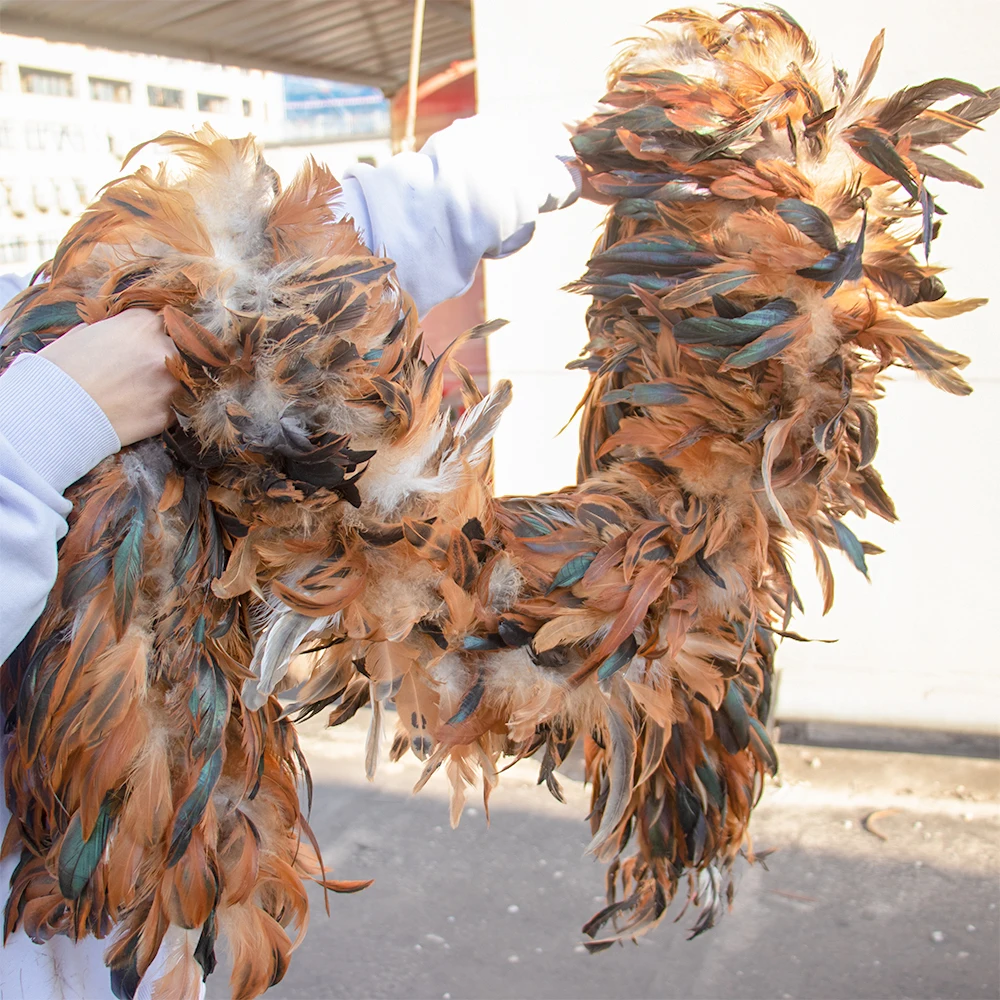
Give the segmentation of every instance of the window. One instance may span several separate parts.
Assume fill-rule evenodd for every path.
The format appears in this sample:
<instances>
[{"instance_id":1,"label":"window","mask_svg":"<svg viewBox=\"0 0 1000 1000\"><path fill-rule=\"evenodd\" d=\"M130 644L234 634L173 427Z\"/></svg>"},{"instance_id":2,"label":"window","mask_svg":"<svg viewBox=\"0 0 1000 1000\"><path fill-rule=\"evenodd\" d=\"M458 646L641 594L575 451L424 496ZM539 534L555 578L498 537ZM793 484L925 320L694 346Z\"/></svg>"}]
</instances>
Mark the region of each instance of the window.
<instances>
[{"instance_id":1,"label":"window","mask_svg":"<svg viewBox=\"0 0 1000 1000\"><path fill-rule=\"evenodd\" d=\"M77 127L49 122L27 122L23 128L26 149L53 152L85 152L86 145L83 131Z\"/></svg>"},{"instance_id":2,"label":"window","mask_svg":"<svg viewBox=\"0 0 1000 1000\"><path fill-rule=\"evenodd\" d=\"M242 109L244 117L250 117L252 113L252 106L251 101L247 99L242 99Z\"/></svg>"},{"instance_id":3,"label":"window","mask_svg":"<svg viewBox=\"0 0 1000 1000\"><path fill-rule=\"evenodd\" d=\"M21 88L23 92L44 95L69 97L73 95L72 78L71 74L21 66L20 70Z\"/></svg>"},{"instance_id":4,"label":"window","mask_svg":"<svg viewBox=\"0 0 1000 1000\"><path fill-rule=\"evenodd\" d=\"M37 242L39 254L43 260L50 260L55 254L60 242L60 236L57 234L44 234L39 236Z\"/></svg>"},{"instance_id":5,"label":"window","mask_svg":"<svg viewBox=\"0 0 1000 1000\"><path fill-rule=\"evenodd\" d=\"M227 113L229 109L229 99L223 96L198 93L198 110L202 112L215 113Z\"/></svg>"},{"instance_id":6,"label":"window","mask_svg":"<svg viewBox=\"0 0 1000 1000\"><path fill-rule=\"evenodd\" d=\"M127 82L91 77L89 81L91 99L97 101L120 103L126 104L131 102L131 85Z\"/></svg>"},{"instance_id":7,"label":"window","mask_svg":"<svg viewBox=\"0 0 1000 1000\"><path fill-rule=\"evenodd\" d=\"M146 135L137 135L136 130L124 127L112 129L108 134L108 148L110 153L117 158L124 158L140 139Z\"/></svg>"},{"instance_id":8,"label":"window","mask_svg":"<svg viewBox=\"0 0 1000 1000\"><path fill-rule=\"evenodd\" d=\"M151 85L147 87L148 102L151 107L174 108L183 108L183 92L179 89L170 88Z\"/></svg>"},{"instance_id":9,"label":"window","mask_svg":"<svg viewBox=\"0 0 1000 1000\"><path fill-rule=\"evenodd\" d=\"M6 241L0 242L0 264L15 264L20 263L26 260L28 255L28 245L26 240L20 237L16 237Z\"/></svg>"},{"instance_id":10,"label":"window","mask_svg":"<svg viewBox=\"0 0 1000 1000\"><path fill-rule=\"evenodd\" d=\"M60 212L65 215L70 215L78 210L80 201L77 184L70 178L63 177L55 180L56 198L56 204Z\"/></svg>"},{"instance_id":11,"label":"window","mask_svg":"<svg viewBox=\"0 0 1000 1000\"><path fill-rule=\"evenodd\" d=\"M31 206L31 192L30 185L25 181L19 179L7 184L7 200L11 213L16 217L21 218L27 215Z\"/></svg>"}]
</instances>

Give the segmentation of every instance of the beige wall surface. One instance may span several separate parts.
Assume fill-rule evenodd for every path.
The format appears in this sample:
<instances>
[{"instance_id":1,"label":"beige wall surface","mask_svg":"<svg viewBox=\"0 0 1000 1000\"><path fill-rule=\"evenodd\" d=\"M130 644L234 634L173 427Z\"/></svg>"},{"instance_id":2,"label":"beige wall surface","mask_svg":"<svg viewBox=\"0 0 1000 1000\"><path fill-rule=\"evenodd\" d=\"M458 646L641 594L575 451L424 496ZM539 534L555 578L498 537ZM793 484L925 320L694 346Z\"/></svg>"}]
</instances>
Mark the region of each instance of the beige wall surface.
<instances>
[{"instance_id":1,"label":"beige wall surface","mask_svg":"<svg viewBox=\"0 0 1000 1000\"><path fill-rule=\"evenodd\" d=\"M785 643L777 659L781 670L780 717L1000 731L1000 657L992 632L1000 596L995 567L999 561L997 431L1000 426L1000 307L993 303L976 312L925 326L930 336L974 357L966 373L976 392L968 398L949 397L905 371L897 372L880 409L881 443L877 463L903 520L893 527L873 517L853 528L887 550L870 561L871 585L835 552L838 603L824 620L808 554L799 557L799 585L808 610L792 626L805 635L839 639L835 645ZM584 300L558 290L582 273L603 214L590 204L542 218L532 244L514 257L486 264L486 315L512 321L490 340L491 376L512 378L516 396L497 437L497 491L533 493L573 483L576 448L575 424L557 437L583 391L585 376L562 369L585 344ZM475 13L480 110L519 119L518 127L498 142L529 141L533 129L584 116L602 92L604 72L619 39L639 33L643 21L669 5L645 0L618 0L617 4L579 0L476 0ZM886 48L872 94L883 94L936 77L956 77L987 87L1000 83L995 55L1000 19L989 4L964 0L944 4L925 0L842 0L835 4L787 0L783 5L815 39L822 53L854 76L875 33L886 27ZM952 297L994 295L1000 246L1000 119L962 141L961 164L985 181L986 192L934 181L930 186L948 212L931 260L951 268L944 278Z\"/></svg>"}]
</instances>

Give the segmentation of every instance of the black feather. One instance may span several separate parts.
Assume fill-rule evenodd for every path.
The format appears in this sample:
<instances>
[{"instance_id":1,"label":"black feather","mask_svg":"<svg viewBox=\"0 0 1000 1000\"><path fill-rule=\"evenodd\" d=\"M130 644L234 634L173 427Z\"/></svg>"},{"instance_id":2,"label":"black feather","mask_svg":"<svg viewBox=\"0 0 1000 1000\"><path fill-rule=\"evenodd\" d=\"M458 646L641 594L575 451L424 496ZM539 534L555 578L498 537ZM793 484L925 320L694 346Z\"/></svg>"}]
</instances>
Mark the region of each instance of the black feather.
<instances>
[{"instance_id":1,"label":"black feather","mask_svg":"<svg viewBox=\"0 0 1000 1000\"><path fill-rule=\"evenodd\" d=\"M58 857L58 876L60 891L65 898L75 900L81 897L103 854L111 829L113 818L109 796L101 805L95 825L88 839L83 838L81 812L74 815L65 833Z\"/></svg>"},{"instance_id":2,"label":"black feather","mask_svg":"<svg viewBox=\"0 0 1000 1000\"><path fill-rule=\"evenodd\" d=\"M221 772L223 756L223 750L220 746L206 762L202 768L194 789L182 803L175 816L172 836L167 858L167 868L177 864L186 851L195 827L200 821Z\"/></svg>"},{"instance_id":3,"label":"black feather","mask_svg":"<svg viewBox=\"0 0 1000 1000\"><path fill-rule=\"evenodd\" d=\"M838 251L839 245L832 222L826 212L817 206L797 199L786 199L777 203L775 211L785 222L802 232L819 245L830 252Z\"/></svg>"}]
</instances>

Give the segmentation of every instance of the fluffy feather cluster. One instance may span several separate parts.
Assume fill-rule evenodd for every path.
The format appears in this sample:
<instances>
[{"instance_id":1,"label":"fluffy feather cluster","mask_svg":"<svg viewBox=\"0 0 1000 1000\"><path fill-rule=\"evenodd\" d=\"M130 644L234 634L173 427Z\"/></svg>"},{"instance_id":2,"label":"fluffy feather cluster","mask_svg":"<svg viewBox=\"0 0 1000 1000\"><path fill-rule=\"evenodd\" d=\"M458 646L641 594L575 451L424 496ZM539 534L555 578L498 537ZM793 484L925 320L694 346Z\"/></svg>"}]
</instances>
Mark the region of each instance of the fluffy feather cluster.
<instances>
[{"instance_id":1,"label":"fluffy feather cluster","mask_svg":"<svg viewBox=\"0 0 1000 1000\"><path fill-rule=\"evenodd\" d=\"M367 884L326 882L299 806L298 779L305 770L293 729L275 699L260 698L250 669L259 635L281 631L272 608L294 606L314 615L358 583L336 533L341 509L360 502L354 479L361 464L397 433L373 398L377 382L415 364L413 312L392 279L392 262L372 257L360 246L351 222L333 223L330 205L339 185L313 163L285 193L251 141L228 141L206 129L193 137L167 134L156 141L176 155L170 166L113 181L67 236L50 265L16 303L5 333L4 359L41 346L73 325L139 306L159 310L181 357L174 370L181 384L174 430L109 458L68 492L75 506L60 554L60 575L42 617L4 667L0 691L8 725L5 782L13 818L3 850L21 854L6 912L5 935L20 927L38 942L54 934L116 936L106 956L117 996L131 997L171 926L170 963L158 996L197 996L197 980L213 970L216 935L225 935L234 954L233 995L255 997L283 976L295 937L306 927L305 877L346 892Z\"/></svg>"},{"instance_id":2,"label":"fluffy feather cluster","mask_svg":"<svg viewBox=\"0 0 1000 1000\"><path fill-rule=\"evenodd\" d=\"M685 877L705 930L731 895L730 869L745 846L750 811L776 761L767 733L775 636L786 635L796 598L785 549L795 534L810 541L829 605L834 591L826 549L842 548L861 572L870 551L840 520L846 512L895 517L873 463L880 373L893 363L912 367L948 392L969 391L956 371L966 360L930 341L909 320L960 313L980 301L949 302L935 268L913 256L935 236L935 204L925 178L977 182L925 149L951 143L1000 106L1000 94L942 79L876 101L866 97L882 44L878 38L853 88L839 75L823 85L808 37L781 11L743 8L717 19L688 10L665 14L621 54L598 112L578 128L572 142L593 188L616 202L578 291L594 296L582 366L593 375L583 405L579 484L551 496L493 498L489 445L511 389L501 382L485 399L448 351L425 366L410 313L385 261L372 258L328 212L336 184L314 165L283 195L251 145L204 134L161 138L189 167L179 182L144 172L113 184L64 242L48 272L16 305L6 352L35 348L75 323L138 305L161 309L180 352L179 428L108 461L78 485L58 583L40 623L6 666L2 692L12 725L7 780L15 819L4 847L22 853L6 924L34 935L120 932L108 956L122 996L131 994L170 924L182 935L173 972L179 993L210 967L217 927L235 941L237 996L252 997L282 976L291 942L283 927L305 919L301 877L326 877L306 849L294 782L301 763L290 721L330 708L333 725L372 705L366 768L374 775L387 705L398 711L393 757L411 750L426 763L421 785L444 766L457 822L468 786L481 774L487 802L503 756L542 755L541 779L559 797L555 771L581 737L593 793L591 852L609 862L608 905L585 926L594 951L655 925ZM274 695L293 655L312 649L311 670L285 712ZM460 373L466 410L456 419L441 408L446 366ZM966 98L946 112L931 107L954 94Z\"/></svg>"}]
</instances>

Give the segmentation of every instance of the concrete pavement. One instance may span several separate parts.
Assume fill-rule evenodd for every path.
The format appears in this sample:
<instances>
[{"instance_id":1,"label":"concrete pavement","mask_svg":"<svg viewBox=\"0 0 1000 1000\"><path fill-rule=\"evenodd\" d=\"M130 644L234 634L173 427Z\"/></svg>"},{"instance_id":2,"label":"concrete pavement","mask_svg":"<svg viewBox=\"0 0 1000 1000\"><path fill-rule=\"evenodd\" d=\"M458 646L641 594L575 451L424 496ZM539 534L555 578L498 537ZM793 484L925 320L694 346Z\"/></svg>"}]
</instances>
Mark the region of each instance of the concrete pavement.
<instances>
[{"instance_id":1,"label":"concrete pavement","mask_svg":"<svg viewBox=\"0 0 1000 1000\"><path fill-rule=\"evenodd\" d=\"M584 954L579 929L603 901L603 866L582 855L588 839L587 793L572 773L562 781L568 804L562 806L536 785L537 763L523 762L504 774L491 800L491 824L487 829L478 790L471 790L460 828L449 829L446 776L439 773L417 797L409 792L421 769L415 758L381 765L374 785L363 778L366 714L332 732L310 723L302 731L316 787L312 824L336 878L375 877L375 885L351 897L331 896L331 917L315 892L310 930L283 982L268 992L268 998L432 998L436 1000L614 998L994 998L1000 996L1000 819L1000 762L968 758L779 746L783 773L767 787L752 826L756 849L776 848L764 867L744 867L733 910L716 929L688 942L689 913L632 944L594 956ZM209 982L208 1000L228 997L227 973L222 967ZM877 809L871 833L861 821Z\"/></svg>"}]
</instances>

